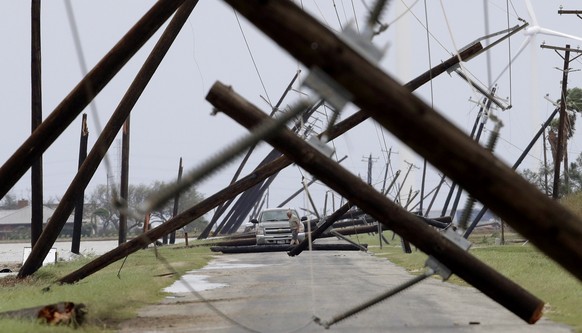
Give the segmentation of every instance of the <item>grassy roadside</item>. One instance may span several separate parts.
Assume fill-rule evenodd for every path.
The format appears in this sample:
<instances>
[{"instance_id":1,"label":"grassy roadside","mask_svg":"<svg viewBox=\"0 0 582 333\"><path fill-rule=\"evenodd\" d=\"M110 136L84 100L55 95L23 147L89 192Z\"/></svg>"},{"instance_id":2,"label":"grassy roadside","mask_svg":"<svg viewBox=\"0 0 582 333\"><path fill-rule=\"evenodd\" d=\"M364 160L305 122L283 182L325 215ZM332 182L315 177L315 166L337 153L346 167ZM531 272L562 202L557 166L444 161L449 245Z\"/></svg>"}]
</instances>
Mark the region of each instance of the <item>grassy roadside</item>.
<instances>
[{"instance_id":1,"label":"grassy roadside","mask_svg":"<svg viewBox=\"0 0 582 333\"><path fill-rule=\"evenodd\" d=\"M471 253L482 261L506 276L546 302L545 316L553 321L566 324L573 328L577 332L582 333L582 284L570 274L530 244L516 243L501 246L495 245L496 234L477 234L470 239L474 244L470 250ZM384 257L414 273L422 270L427 257L423 252L415 251L410 254L403 253L398 236L390 245L385 245L380 249L377 236L360 236L358 241L369 244L369 250L379 257ZM453 274L449 282L461 285L469 285Z\"/></svg>"},{"instance_id":2,"label":"grassy roadside","mask_svg":"<svg viewBox=\"0 0 582 333\"><path fill-rule=\"evenodd\" d=\"M57 285L52 282L88 263L91 259L81 259L77 261L60 263L42 268L34 277L15 283L0 280L0 312L20 309L65 301L85 304L88 310L87 321L83 326L82 332L113 332L119 322L134 317L136 312L140 307L160 301L165 295L160 291L187 271L203 267L213 255L207 247L189 248L176 246L158 248L161 259L156 258L153 247L130 255L125 262L120 261L113 264L74 285ZM470 251L477 257L545 301L547 305L545 316L554 321L566 324L574 328L577 332L582 333L582 317L579 312L582 307L582 284L556 264L531 246L518 243L502 246L494 246L497 234L479 234L472 237L473 246ZM398 237L382 250L378 245L378 237L360 235L352 239L369 244L369 249L378 256L386 258L412 272L419 272L423 267L427 256L418 250L406 255L402 252ZM45 326L23 321L0 319L0 327L7 332L78 332L74 328ZM454 275L449 281L466 286L466 283ZM43 291L45 287L50 287L48 291Z\"/></svg>"},{"instance_id":3,"label":"grassy roadside","mask_svg":"<svg viewBox=\"0 0 582 333\"><path fill-rule=\"evenodd\" d=\"M207 247L188 248L175 246L158 247L158 258L153 248L142 250L130 255L125 262L119 261L86 278L75 284L69 285L60 285L52 283L57 279L81 267L90 261L90 258L81 259L71 262L63 262L43 267L33 277L17 281L13 278L0 280L0 312L16 310L66 301L85 304L88 310L82 330L87 333L114 331L116 324L123 320L134 317L136 312L140 307L160 301L164 296L162 289L171 284L181 275L188 271L205 266L213 255ZM0 325L5 332L72 332L79 331L72 328L41 325L22 320L12 320L1 318Z\"/></svg>"}]
</instances>

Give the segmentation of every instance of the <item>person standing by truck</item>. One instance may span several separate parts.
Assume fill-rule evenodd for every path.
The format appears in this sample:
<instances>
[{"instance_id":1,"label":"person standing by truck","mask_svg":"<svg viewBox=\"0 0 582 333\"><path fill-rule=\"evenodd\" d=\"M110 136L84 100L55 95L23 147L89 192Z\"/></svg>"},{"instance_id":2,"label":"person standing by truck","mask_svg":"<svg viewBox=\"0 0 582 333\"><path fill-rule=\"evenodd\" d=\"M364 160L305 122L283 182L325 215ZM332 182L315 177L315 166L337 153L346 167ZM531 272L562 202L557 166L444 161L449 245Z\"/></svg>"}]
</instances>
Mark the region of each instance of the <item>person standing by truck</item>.
<instances>
[{"instance_id":1,"label":"person standing by truck","mask_svg":"<svg viewBox=\"0 0 582 333\"><path fill-rule=\"evenodd\" d=\"M299 244L298 235L301 226L301 222L298 217L294 215L290 210L287 211L287 216L289 220L289 224L292 234L292 238L290 244L291 245L297 245Z\"/></svg>"}]
</instances>

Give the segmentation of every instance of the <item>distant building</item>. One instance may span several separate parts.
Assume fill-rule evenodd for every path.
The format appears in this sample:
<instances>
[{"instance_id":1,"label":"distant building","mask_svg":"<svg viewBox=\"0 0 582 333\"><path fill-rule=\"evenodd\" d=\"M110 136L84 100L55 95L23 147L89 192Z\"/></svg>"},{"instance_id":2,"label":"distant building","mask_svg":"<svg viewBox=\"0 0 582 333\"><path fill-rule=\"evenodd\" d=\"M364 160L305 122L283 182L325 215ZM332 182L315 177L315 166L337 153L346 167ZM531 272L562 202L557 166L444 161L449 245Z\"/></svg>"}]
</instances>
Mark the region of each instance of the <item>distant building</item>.
<instances>
[{"instance_id":1,"label":"distant building","mask_svg":"<svg viewBox=\"0 0 582 333\"><path fill-rule=\"evenodd\" d=\"M19 200L17 209L5 210L0 209L0 240L15 239L30 239L31 220L32 218L31 206L29 205L27 200ZM72 214L68 219L60 234L61 237L71 237L72 235L74 218ZM43 215L44 227L55 212L55 210L45 206L43 206Z\"/></svg>"}]
</instances>

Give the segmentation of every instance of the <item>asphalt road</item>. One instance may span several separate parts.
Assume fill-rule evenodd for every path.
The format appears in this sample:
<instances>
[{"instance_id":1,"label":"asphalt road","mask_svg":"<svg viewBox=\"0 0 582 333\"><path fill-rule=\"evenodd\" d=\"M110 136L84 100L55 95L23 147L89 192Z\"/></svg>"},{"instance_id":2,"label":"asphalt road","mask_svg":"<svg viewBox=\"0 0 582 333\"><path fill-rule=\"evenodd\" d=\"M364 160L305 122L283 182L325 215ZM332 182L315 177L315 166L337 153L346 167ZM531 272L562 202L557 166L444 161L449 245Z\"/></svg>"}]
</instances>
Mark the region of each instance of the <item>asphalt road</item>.
<instances>
[{"instance_id":1,"label":"asphalt road","mask_svg":"<svg viewBox=\"0 0 582 333\"><path fill-rule=\"evenodd\" d=\"M473 288L456 286L442 281L437 278L429 278L402 292L355 315L338 322L327 329L314 322L314 317L327 321L412 278L406 271L388 261L363 252L345 251L305 252L297 257L290 257L284 252L218 255L207 267L192 272L168 290L174 294L159 304L143 308L137 318L124 323L121 332L309 332L533 332L555 333L572 332L568 327L553 323L544 318L534 325L529 325Z\"/></svg>"}]
</instances>

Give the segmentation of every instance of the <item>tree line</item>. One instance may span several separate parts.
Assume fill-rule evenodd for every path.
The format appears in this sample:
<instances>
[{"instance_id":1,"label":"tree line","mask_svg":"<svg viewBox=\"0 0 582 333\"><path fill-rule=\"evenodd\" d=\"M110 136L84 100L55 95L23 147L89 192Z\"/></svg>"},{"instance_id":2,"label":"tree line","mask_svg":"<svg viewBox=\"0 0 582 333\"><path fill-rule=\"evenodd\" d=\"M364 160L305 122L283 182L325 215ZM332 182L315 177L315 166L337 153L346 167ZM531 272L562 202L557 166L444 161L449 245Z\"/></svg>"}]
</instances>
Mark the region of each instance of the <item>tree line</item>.
<instances>
[{"instance_id":1,"label":"tree line","mask_svg":"<svg viewBox=\"0 0 582 333\"><path fill-rule=\"evenodd\" d=\"M118 235L119 223L121 213L117 203L118 195L109 185L97 185L90 193L85 195L82 235L86 237L105 237ZM155 197L162 189L170 185L162 181L156 181L150 184L129 185L127 203L128 210L127 219L127 230L128 236L140 234L143 230L146 214L138 212L140 207L144 207L145 203L151 198ZM161 207L149 213L149 220L152 227L165 222L173 217L174 200L167 202ZM194 186L179 194L178 214L204 199ZM11 210L19 208L19 197L9 192L0 202L0 210ZM181 230L192 234L203 230L207 223L206 218L200 217ZM44 205L53 208L58 205L58 198L52 198Z\"/></svg>"}]
</instances>

